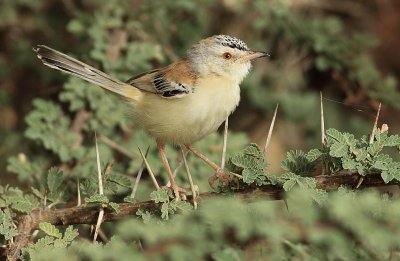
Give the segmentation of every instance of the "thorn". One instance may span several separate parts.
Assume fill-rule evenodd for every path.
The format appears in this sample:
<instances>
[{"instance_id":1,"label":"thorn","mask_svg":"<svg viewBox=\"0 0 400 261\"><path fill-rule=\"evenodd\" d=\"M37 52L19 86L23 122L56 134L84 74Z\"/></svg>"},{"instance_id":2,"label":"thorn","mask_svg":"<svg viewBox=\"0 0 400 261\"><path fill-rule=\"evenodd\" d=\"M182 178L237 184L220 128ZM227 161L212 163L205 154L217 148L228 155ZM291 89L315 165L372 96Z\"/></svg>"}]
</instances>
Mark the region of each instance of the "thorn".
<instances>
[{"instance_id":1,"label":"thorn","mask_svg":"<svg viewBox=\"0 0 400 261\"><path fill-rule=\"evenodd\" d=\"M360 178L356 187L357 190L361 185L364 180L364 177L360 177Z\"/></svg>"},{"instance_id":2,"label":"thorn","mask_svg":"<svg viewBox=\"0 0 400 261\"><path fill-rule=\"evenodd\" d=\"M130 197L133 199L134 199L136 194L141 177L142 174L145 167L145 163L143 160L142 163L137 175ZM150 147L149 145L148 147L145 154L145 158L147 158Z\"/></svg>"},{"instance_id":3,"label":"thorn","mask_svg":"<svg viewBox=\"0 0 400 261\"><path fill-rule=\"evenodd\" d=\"M96 154L97 168L98 174L98 178L99 194L102 195L104 194L103 187L100 159L96 131L95 133L95 140ZM103 220L104 213L104 209L102 208L100 208L100 210L98 218L96 225L94 234L93 239L93 241L96 241L98 233L98 231L100 228L101 224Z\"/></svg>"},{"instance_id":4,"label":"thorn","mask_svg":"<svg viewBox=\"0 0 400 261\"><path fill-rule=\"evenodd\" d=\"M77 207L81 206L81 199L80 186L80 182L78 178L77 183Z\"/></svg>"},{"instance_id":5,"label":"thorn","mask_svg":"<svg viewBox=\"0 0 400 261\"><path fill-rule=\"evenodd\" d=\"M99 227L98 234L99 236L103 242L108 242L109 240L107 236L104 231L100 228Z\"/></svg>"},{"instance_id":6,"label":"thorn","mask_svg":"<svg viewBox=\"0 0 400 261\"><path fill-rule=\"evenodd\" d=\"M381 108L381 103L379 103L378 111L377 112L374 123L370 138L369 143L370 144L374 143L373 142L376 130L379 117Z\"/></svg>"},{"instance_id":7,"label":"thorn","mask_svg":"<svg viewBox=\"0 0 400 261\"><path fill-rule=\"evenodd\" d=\"M377 112L374 123L370 138L369 143L370 144L372 144L373 143L376 130L378 121L381 108L381 103L379 103L378 111ZM356 187L357 190L361 185L364 180L364 177L360 177L360 178Z\"/></svg>"},{"instance_id":8,"label":"thorn","mask_svg":"<svg viewBox=\"0 0 400 261\"><path fill-rule=\"evenodd\" d=\"M230 172L228 173L240 179L243 179L243 176L239 174L232 172Z\"/></svg>"},{"instance_id":9,"label":"thorn","mask_svg":"<svg viewBox=\"0 0 400 261\"><path fill-rule=\"evenodd\" d=\"M280 104L277 104L275 109L271 124L269 129L267 137L263 151L264 154L266 154L270 141L276 118L277 112L279 105Z\"/></svg>"},{"instance_id":10,"label":"thorn","mask_svg":"<svg viewBox=\"0 0 400 261\"><path fill-rule=\"evenodd\" d=\"M323 95L321 90L320 92L320 114L321 120L320 118L321 126L321 140L322 146L326 145L327 141L325 134L324 114L323 105ZM322 159L322 175L325 175L327 169L326 163L324 157Z\"/></svg>"},{"instance_id":11,"label":"thorn","mask_svg":"<svg viewBox=\"0 0 400 261\"><path fill-rule=\"evenodd\" d=\"M160 189L160 188L153 172L151 169L150 165L140 148L138 146L138 149L144 162L150 176L153 182L153 183L157 190Z\"/></svg>"},{"instance_id":12,"label":"thorn","mask_svg":"<svg viewBox=\"0 0 400 261\"><path fill-rule=\"evenodd\" d=\"M192 193L192 197L194 209L197 209L197 198L199 193L197 185L196 187L193 182L188 164L186 158L187 152L186 154L182 147L183 146L180 146L182 158L183 163L185 167L187 176L190 186L191 191ZM195 188L197 187L197 189Z\"/></svg>"},{"instance_id":13,"label":"thorn","mask_svg":"<svg viewBox=\"0 0 400 261\"><path fill-rule=\"evenodd\" d=\"M321 122L321 141L322 145L326 145L325 126L324 123L324 118L323 101L323 95L321 90L320 92L320 106Z\"/></svg>"},{"instance_id":14,"label":"thorn","mask_svg":"<svg viewBox=\"0 0 400 261\"><path fill-rule=\"evenodd\" d=\"M228 127L229 123L228 118L230 117L227 117L225 121L223 137L223 147L221 161L221 169L224 169L225 167L226 153L227 145Z\"/></svg>"},{"instance_id":15,"label":"thorn","mask_svg":"<svg viewBox=\"0 0 400 261\"><path fill-rule=\"evenodd\" d=\"M289 208L288 203L286 198L283 198L284 203L286 207L286 210L289 211Z\"/></svg>"},{"instance_id":16,"label":"thorn","mask_svg":"<svg viewBox=\"0 0 400 261\"><path fill-rule=\"evenodd\" d=\"M93 241L96 241L100 227L103 220L104 213L104 209L102 207L99 212L99 214L96 225L93 238Z\"/></svg>"},{"instance_id":17,"label":"thorn","mask_svg":"<svg viewBox=\"0 0 400 261\"><path fill-rule=\"evenodd\" d=\"M101 169L100 159L98 146L97 139L97 135L95 131L95 139L96 157L97 164L98 180L99 194L102 195L104 194L103 189Z\"/></svg>"}]
</instances>

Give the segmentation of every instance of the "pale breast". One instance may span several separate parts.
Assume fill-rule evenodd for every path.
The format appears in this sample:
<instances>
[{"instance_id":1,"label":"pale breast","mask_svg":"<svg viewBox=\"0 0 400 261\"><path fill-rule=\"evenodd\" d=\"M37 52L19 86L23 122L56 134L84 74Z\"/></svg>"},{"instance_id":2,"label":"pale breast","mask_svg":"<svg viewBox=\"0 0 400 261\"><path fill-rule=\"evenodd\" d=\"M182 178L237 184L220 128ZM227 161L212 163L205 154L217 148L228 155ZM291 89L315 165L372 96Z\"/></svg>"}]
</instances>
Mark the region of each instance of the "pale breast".
<instances>
[{"instance_id":1,"label":"pale breast","mask_svg":"<svg viewBox=\"0 0 400 261\"><path fill-rule=\"evenodd\" d=\"M155 94L145 93L135 107L134 116L140 125L145 129L153 136L161 141L168 143L185 144L190 144L204 137L217 129L221 124L234 110L238 104L240 99L240 91L239 86L228 81L224 81L219 77L205 79L198 79L194 93L179 99L165 99Z\"/></svg>"}]
</instances>

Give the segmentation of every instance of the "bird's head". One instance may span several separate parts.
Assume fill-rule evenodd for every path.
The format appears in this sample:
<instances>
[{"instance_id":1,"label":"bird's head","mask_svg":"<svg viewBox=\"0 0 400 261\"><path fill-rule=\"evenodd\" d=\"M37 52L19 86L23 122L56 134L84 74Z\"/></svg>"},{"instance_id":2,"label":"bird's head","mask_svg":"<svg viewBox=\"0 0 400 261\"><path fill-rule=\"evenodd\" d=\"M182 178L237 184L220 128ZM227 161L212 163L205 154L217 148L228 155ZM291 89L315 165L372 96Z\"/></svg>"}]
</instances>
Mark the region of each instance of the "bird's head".
<instances>
[{"instance_id":1,"label":"bird's head","mask_svg":"<svg viewBox=\"0 0 400 261\"><path fill-rule=\"evenodd\" d=\"M230 79L236 83L240 84L251 68L251 60L262 57L269 56L267 53L263 52L250 50L244 42L236 38L224 35L216 35L200 41L187 51L188 58L194 70L198 73L200 77L205 77L215 75Z\"/></svg>"}]
</instances>

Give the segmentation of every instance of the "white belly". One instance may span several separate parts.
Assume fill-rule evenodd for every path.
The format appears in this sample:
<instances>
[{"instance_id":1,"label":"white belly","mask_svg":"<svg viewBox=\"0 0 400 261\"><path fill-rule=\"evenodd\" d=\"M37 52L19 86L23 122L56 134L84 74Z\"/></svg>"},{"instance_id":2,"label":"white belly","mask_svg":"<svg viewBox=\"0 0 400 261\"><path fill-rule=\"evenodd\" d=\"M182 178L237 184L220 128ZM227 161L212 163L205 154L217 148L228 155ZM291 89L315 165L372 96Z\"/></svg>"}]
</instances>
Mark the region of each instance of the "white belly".
<instances>
[{"instance_id":1,"label":"white belly","mask_svg":"<svg viewBox=\"0 0 400 261\"><path fill-rule=\"evenodd\" d=\"M221 124L238 105L240 98L240 90L238 84L229 83L218 78L204 80L198 80L197 85L202 87L196 87L193 93L181 98L173 99L166 99L154 94L145 93L138 102L135 107L134 117L137 119L139 124L158 140L168 143L183 144L190 144L204 137L217 129Z\"/></svg>"}]
</instances>

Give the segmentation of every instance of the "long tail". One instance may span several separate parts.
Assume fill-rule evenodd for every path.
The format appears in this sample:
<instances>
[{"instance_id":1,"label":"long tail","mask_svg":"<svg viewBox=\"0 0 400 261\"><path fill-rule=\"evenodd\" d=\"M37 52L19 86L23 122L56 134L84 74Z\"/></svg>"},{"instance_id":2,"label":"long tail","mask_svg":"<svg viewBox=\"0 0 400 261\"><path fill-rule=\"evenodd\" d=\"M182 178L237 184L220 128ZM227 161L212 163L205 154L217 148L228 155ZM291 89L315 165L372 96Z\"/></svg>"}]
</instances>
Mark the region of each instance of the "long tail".
<instances>
[{"instance_id":1,"label":"long tail","mask_svg":"<svg viewBox=\"0 0 400 261\"><path fill-rule=\"evenodd\" d=\"M113 78L105 73L76 59L69 56L46 46L42 45L39 45L33 50L37 53L37 57L46 65L50 67L67 73L78 77L84 80L88 81L97 85L112 92L120 95L124 97L132 99L134 95L138 95L141 92L133 86Z\"/></svg>"}]
</instances>

